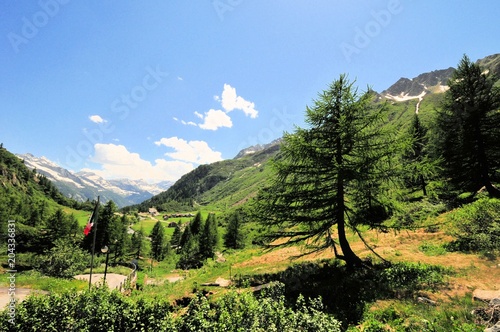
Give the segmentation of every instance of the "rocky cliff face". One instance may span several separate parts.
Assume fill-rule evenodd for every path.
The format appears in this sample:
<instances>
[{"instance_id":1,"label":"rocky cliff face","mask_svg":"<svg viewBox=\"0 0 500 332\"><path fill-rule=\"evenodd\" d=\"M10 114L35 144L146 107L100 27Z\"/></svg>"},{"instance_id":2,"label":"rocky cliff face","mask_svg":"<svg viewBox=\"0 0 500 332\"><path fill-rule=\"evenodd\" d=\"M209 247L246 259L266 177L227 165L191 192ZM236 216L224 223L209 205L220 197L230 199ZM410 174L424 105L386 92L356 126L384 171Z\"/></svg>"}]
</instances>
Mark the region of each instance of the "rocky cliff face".
<instances>
[{"instance_id":1,"label":"rocky cliff face","mask_svg":"<svg viewBox=\"0 0 500 332\"><path fill-rule=\"evenodd\" d=\"M421 74L413 79L401 78L394 84L386 90L385 89L380 96L397 101L404 101L404 100L420 98L429 93L443 92L447 90L447 82L451 77L455 69L451 67L447 69L437 70L430 72Z\"/></svg>"}]
</instances>

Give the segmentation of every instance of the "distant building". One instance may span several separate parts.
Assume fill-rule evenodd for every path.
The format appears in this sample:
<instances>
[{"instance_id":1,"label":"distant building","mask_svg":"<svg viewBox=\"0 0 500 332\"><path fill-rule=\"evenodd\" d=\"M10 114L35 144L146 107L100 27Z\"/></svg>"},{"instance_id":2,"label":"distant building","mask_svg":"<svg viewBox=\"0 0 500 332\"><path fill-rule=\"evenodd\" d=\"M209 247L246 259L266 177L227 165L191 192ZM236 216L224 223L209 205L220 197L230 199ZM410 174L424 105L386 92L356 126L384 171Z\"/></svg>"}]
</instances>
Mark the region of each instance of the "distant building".
<instances>
[{"instance_id":1,"label":"distant building","mask_svg":"<svg viewBox=\"0 0 500 332\"><path fill-rule=\"evenodd\" d=\"M150 208L149 209L149 214L152 216L157 216L158 214L158 212L156 208L154 207Z\"/></svg>"},{"instance_id":2,"label":"distant building","mask_svg":"<svg viewBox=\"0 0 500 332\"><path fill-rule=\"evenodd\" d=\"M175 222L170 222L168 225L168 227L175 228L179 228L179 224Z\"/></svg>"}]
</instances>

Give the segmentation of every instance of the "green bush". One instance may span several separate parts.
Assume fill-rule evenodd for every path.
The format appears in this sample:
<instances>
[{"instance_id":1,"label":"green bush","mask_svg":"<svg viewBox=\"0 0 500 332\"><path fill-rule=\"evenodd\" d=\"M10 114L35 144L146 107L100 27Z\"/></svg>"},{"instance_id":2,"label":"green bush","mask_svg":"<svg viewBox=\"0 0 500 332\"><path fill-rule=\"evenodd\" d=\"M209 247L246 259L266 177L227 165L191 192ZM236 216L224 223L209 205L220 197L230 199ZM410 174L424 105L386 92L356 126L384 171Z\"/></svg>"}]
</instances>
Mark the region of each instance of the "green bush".
<instances>
[{"instance_id":1,"label":"green bush","mask_svg":"<svg viewBox=\"0 0 500 332\"><path fill-rule=\"evenodd\" d=\"M451 273L450 269L437 265L431 265L420 263L397 263L382 271L379 276L380 280L379 282L387 286L392 292L405 294L408 293L413 293L419 290L436 290L445 284L444 275Z\"/></svg>"},{"instance_id":2,"label":"green bush","mask_svg":"<svg viewBox=\"0 0 500 332\"><path fill-rule=\"evenodd\" d=\"M500 199L482 198L474 202L452 212L447 217L447 221L453 225L454 229L451 233L457 239L446 246L448 250L453 251L478 252L486 254L498 253L500 249Z\"/></svg>"},{"instance_id":3,"label":"green bush","mask_svg":"<svg viewBox=\"0 0 500 332\"><path fill-rule=\"evenodd\" d=\"M48 276L66 278L70 278L84 270L87 264L88 259L88 255L70 240L64 239L57 239L54 243L55 245L52 249L36 258L34 265L37 270Z\"/></svg>"},{"instance_id":4,"label":"green bush","mask_svg":"<svg viewBox=\"0 0 500 332\"><path fill-rule=\"evenodd\" d=\"M155 299L148 301L124 296L116 291L111 292L106 288L94 288L89 291L54 294L46 296L32 296L16 306L15 324L11 324L7 309L0 314L0 331L107 331L169 331L173 332L196 331L286 331L340 331L340 323L332 316L325 313L321 299L306 301L303 297L299 297L294 306L286 306L283 284L275 284L258 298L252 293L244 293L230 292L214 302L209 301L201 292L189 304L186 312L181 308L177 313L167 302Z\"/></svg>"},{"instance_id":5,"label":"green bush","mask_svg":"<svg viewBox=\"0 0 500 332\"><path fill-rule=\"evenodd\" d=\"M429 256L437 256L446 254L446 248L442 246L433 244L428 242L424 242L419 246L419 250L425 254Z\"/></svg>"}]
</instances>

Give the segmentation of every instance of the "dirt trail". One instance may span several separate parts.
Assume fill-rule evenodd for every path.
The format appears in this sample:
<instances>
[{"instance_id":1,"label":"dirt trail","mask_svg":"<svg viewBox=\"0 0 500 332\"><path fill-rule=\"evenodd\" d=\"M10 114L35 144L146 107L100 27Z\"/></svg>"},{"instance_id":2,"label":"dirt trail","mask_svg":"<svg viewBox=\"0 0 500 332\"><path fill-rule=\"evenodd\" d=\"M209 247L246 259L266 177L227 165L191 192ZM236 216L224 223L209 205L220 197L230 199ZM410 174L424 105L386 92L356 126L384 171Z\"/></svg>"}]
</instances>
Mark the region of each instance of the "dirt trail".
<instances>
[{"instance_id":1,"label":"dirt trail","mask_svg":"<svg viewBox=\"0 0 500 332\"><path fill-rule=\"evenodd\" d=\"M119 274L111 273L107 273L106 276L106 283L110 289L119 289L121 284L123 286L124 283L127 278L127 276ZM92 284L94 285L98 284L102 284L104 279L104 274L98 274L93 274L92 277ZM75 279L89 281L90 274L84 274L82 275L77 275L76 274Z\"/></svg>"}]
</instances>

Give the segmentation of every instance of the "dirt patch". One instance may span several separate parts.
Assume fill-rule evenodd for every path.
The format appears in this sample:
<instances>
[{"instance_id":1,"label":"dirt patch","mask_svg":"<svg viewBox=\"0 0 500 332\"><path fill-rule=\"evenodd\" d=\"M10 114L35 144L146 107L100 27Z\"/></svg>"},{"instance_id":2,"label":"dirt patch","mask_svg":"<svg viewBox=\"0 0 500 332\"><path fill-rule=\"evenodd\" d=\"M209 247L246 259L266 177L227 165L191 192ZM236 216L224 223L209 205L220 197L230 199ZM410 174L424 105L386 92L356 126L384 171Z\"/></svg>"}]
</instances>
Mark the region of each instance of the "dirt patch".
<instances>
[{"instance_id":1,"label":"dirt patch","mask_svg":"<svg viewBox=\"0 0 500 332\"><path fill-rule=\"evenodd\" d=\"M110 289L120 289L120 286L123 287L127 278L128 277L120 274L111 273L107 273L106 276L106 283ZM101 284L103 284L104 280L104 274L98 274L92 274L92 285ZM75 278L80 280L89 281L91 275L87 274L82 274L84 275L76 275Z\"/></svg>"},{"instance_id":2,"label":"dirt patch","mask_svg":"<svg viewBox=\"0 0 500 332\"><path fill-rule=\"evenodd\" d=\"M18 302L22 302L25 298L32 294L48 294L48 292L39 290L35 290L28 288L16 288L14 293L14 297ZM9 293L9 288L5 287L0 287L0 310L3 310L10 302L12 297Z\"/></svg>"}]
</instances>

